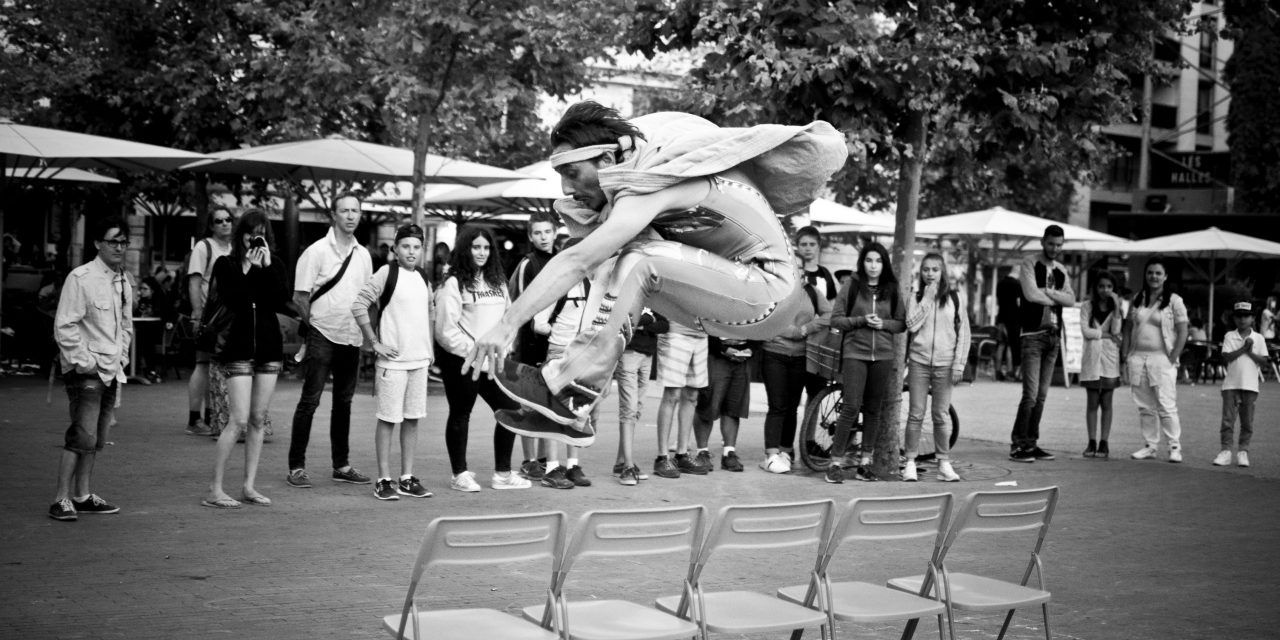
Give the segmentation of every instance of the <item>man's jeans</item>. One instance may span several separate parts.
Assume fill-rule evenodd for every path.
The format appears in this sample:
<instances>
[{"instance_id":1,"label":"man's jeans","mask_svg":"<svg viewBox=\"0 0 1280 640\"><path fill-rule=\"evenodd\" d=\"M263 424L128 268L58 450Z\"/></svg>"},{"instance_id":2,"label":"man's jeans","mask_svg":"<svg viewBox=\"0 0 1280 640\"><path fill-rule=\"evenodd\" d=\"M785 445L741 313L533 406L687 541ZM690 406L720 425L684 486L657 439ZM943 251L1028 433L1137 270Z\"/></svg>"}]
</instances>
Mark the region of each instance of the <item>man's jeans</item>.
<instances>
[{"instance_id":1,"label":"man's jeans","mask_svg":"<svg viewBox=\"0 0 1280 640\"><path fill-rule=\"evenodd\" d=\"M302 392L293 417L291 441L288 456L289 470L306 468L305 456L310 436L313 417L331 372L333 377L330 435L333 468L338 469L348 465L351 404L356 388L359 360L359 347L332 343L314 328L307 336L305 359L302 364L305 376Z\"/></svg>"},{"instance_id":2,"label":"man's jeans","mask_svg":"<svg viewBox=\"0 0 1280 640\"><path fill-rule=\"evenodd\" d=\"M652 355L629 350L623 353L620 361L612 376L616 382L619 396L619 419L620 427L630 424L633 428L640 419L645 390L651 374Z\"/></svg>"},{"instance_id":3,"label":"man's jeans","mask_svg":"<svg viewBox=\"0 0 1280 640\"><path fill-rule=\"evenodd\" d=\"M1231 448L1234 424L1238 415L1240 427L1238 442L1238 450L1247 452L1251 440L1255 403L1258 392L1239 389L1230 389L1221 391L1223 400L1222 419L1220 430L1220 438L1222 449L1226 450Z\"/></svg>"},{"instance_id":4,"label":"man's jeans","mask_svg":"<svg viewBox=\"0 0 1280 640\"><path fill-rule=\"evenodd\" d=\"M64 449L79 454L92 454L103 449L108 437L110 426L114 416L114 410L119 384L113 380L109 385L103 382L96 372L86 374L68 372L63 376L69 403L71 423L65 434Z\"/></svg>"},{"instance_id":5,"label":"man's jeans","mask_svg":"<svg viewBox=\"0 0 1280 640\"><path fill-rule=\"evenodd\" d=\"M1011 435L1011 443L1016 447L1024 449L1034 448L1038 442L1040 424L1045 402L1052 379L1059 350L1059 338L1056 331L1047 330L1039 333L1022 336L1020 340L1021 356L1022 393Z\"/></svg>"}]
</instances>

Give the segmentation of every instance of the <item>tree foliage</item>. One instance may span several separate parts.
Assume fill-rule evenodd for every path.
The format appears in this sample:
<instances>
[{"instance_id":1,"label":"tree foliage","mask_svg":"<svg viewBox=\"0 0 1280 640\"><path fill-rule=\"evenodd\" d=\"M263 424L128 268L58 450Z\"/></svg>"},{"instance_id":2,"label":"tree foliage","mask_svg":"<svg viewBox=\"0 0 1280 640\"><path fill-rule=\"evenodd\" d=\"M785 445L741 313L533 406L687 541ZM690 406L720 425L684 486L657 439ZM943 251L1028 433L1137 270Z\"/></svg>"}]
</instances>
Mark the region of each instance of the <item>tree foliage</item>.
<instances>
[{"instance_id":1,"label":"tree foliage","mask_svg":"<svg viewBox=\"0 0 1280 640\"><path fill-rule=\"evenodd\" d=\"M1280 212L1280 4L1266 0L1226 0L1224 4L1228 25L1225 36L1235 41L1234 53L1225 65L1224 76L1231 93L1231 101L1227 122L1229 147L1231 151L1233 183L1237 191L1237 209L1248 212Z\"/></svg>"}]
</instances>

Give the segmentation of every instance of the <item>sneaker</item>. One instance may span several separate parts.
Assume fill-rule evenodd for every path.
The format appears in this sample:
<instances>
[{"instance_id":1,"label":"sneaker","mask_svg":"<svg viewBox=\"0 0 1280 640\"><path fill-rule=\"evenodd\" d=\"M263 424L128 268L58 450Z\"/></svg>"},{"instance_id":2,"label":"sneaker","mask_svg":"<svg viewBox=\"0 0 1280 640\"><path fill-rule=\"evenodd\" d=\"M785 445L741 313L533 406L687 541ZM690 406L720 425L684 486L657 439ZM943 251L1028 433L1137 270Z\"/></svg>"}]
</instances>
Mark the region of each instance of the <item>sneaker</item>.
<instances>
[{"instance_id":1,"label":"sneaker","mask_svg":"<svg viewBox=\"0 0 1280 640\"><path fill-rule=\"evenodd\" d=\"M902 471L902 481L907 482L915 482L918 480L918 476L915 461L913 460L908 460L905 465Z\"/></svg>"},{"instance_id":2,"label":"sneaker","mask_svg":"<svg viewBox=\"0 0 1280 640\"><path fill-rule=\"evenodd\" d=\"M1083 456L1091 458L1096 457L1097 449L1097 444L1094 439L1090 439L1085 450L1083 452Z\"/></svg>"},{"instance_id":3,"label":"sneaker","mask_svg":"<svg viewBox=\"0 0 1280 640\"><path fill-rule=\"evenodd\" d=\"M469 471L465 471L453 476L450 485L451 489L464 492L480 492L481 488L475 478L474 472Z\"/></svg>"},{"instance_id":4,"label":"sneaker","mask_svg":"<svg viewBox=\"0 0 1280 640\"><path fill-rule=\"evenodd\" d=\"M546 472L540 480L540 484L545 487L556 489L573 489L575 485L573 481L569 480L566 476L566 469L562 466L559 466ZM495 480L498 476L495 473Z\"/></svg>"},{"instance_id":5,"label":"sneaker","mask_svg":"<svg viewBox=\"0 0 1280 640\"><path fill-rule=\"evenodd\" d=\"M1029 463L1033 463L1036 459L1031 450L1019 448L1012 450L1009 456L1010 460L1020 462Z\"/></svg>"},{"instance_id":6,"label":"sneaker","mask_svg":"<svg viewBox=\"0 0 1280 640\"><path fill-rule=\"evenodd\" d=\"M198 419L195 424L187 426L185 432L186 434L196 436L209 436L213 434L212 430L202 419Z\"/></svg>"},{"instance_id":7,"label":"sneaker","mask_svg":"<svg viewBox=\"0 0 1280 640\"><path fill-rule=\"evenodd\" d=\"M71 500L64 498L53 503L49 510L49 517L56 520L67 521L74 521L78 519L77 512L73 505Z\"/></svg>"},{"instance_id":8,"label":"sneaker","mask_svg":"<svg viewBox=\"0 0 1280 640\"><path fill-rule=\"evenodd\" d=\"M503 409L495 413L496 420L504 427L518 435L550 439L571 446L583 448L591 446L595 439L594 433L579 431L544 416L537 412L523 409L519 410Z\"/></svg>"},{"instance_id":9,"label":"sneaker","mask_svg":"<svg viewBox=\"0 0 1280 640\"><path fill-rule=\"evenodd\" d=\"M524 477L530 480L539 480L545 475L545 463L535 460L528 460L522 463L519 473Z\"/></svg>"},{"instance_id":10,"label":"sneaker","mask_svg":"<svg viewBox=\"0 0 1280 640\"><path fill-rule=\"evenodd\" d=\"M287 476L287 483L291 486L298 488L311 488L312 486L307 473L304 469L292 469Z\"/></svg>"},{"instance_id":11,"label":"sneaker","mask_svg":"<svg viewBox=\"0 0 1280 640\"><path fill-rule=\"evenodd\" d=\"M1224 449L1214 458L1212 464L1215 466L1229 466L1232 461L1232 451L1228 449Z\"/></svg>"},{"instance_id":12,"label":"sneaker","mask_svg":"<svg viewBox=\"0 0 1280 640\"><path fill-rule=\"evenodd\" d=\"M566 476L575 486L582 487L588 487L592 485L591 480L585 476L585 474L580 465L575 465L567 470Z\"/></svg>"},{"instance_id":13,"label":"sneaker","mask_svg":"<svg viewBox=\"0 0 1280 640\"><path fill-rule=\"evenodd\" d=\"M617 476L621 476L622 472L628 467L624 462L616 462L612 470L612 475ZM644 473L638 466L632 465L632 468L636 469L637 473L637 480L648 480L649 478L648 474Z\"/></svg>"},{"instance_id":14,"label":"sneaker","mask_svg":"<svg viewBox=\"0 0 1280 640\"><path fill-rule=\"evenodd\" d=\"M693 458L686 453L677 453L675 460L675 464L681 473L686 473L696 475L706 475L710 471L701 465Z\"/></svg>"},{"instance_id":15,"label":"sneaker","mask_svg":"<svg viewBox=\"0 0 1280 640\"><path fill-rule=\"evenodd\" d=\"M1238 452L1236 458L1238 467L1249 467L1250 465L1247 451L1243 450Z\"/></svg>"},{"instance_id":16,"label":"sneaker","mask_svg":"<svg viewBox=\"0 0 1280 640\"><path fill-rule=\"evenodd\" d=\"M721 456L721 468L728 471L735 472L744 472L744 467L736 451L730 451Z\"/></svg>"},{"instance_id":17,"label":"sneaker","mask_svg":"<svg viewBox=\"0 0 1280 640\"><path fill-rule=\"evenodd\" d=\"M1169 452L1168 462L1173 463L1180 463L1183 461L1183 457L1182 453L1180 449L1171 449Z\"/></svg>"},{"instance_id":18,"label":"sneaker","mask_svg":"<svg viewBox=\"0 0 1280 640\"><path fill-rule=\"evenodd\" d=\"M715 466L710 453L708 450L699 450L694 459L695 464L705 469L707 473L714 471Z\"/></svg>"},{"instance_id":19,"label":"sneaker","mask_svg":"<svg viewBox=\"0 0 1280 640\"><path fill-rule=\"evenodd\" d=\"M1037 460L1042 461L1047 461L1054 460L1055 456L1051 453L1044 450L1037 446L1035 446L1029 450L1030 454Z\"/></svg>"},{"instance_id":20,"label":"sneaker","mask_svg":"<svg viewBox=\"0 0 1280 640\"><path fill-rule=\"evenodd\" d=\"M937 480L943 482L957 482L961 480L960 476L955 472L949 460L938 460Z\"/></svg>"},{"instance_id":21,"label":"sneaker","mask_svg":"<svg viewBox=\"0 0 1280 640\"><path fill-rule=\"evenodd\" d=\"M410 476L409 478L401 479L397 481L396 491L398 494L416 498L425 498L432 497L433 494L424 487L416 476Z\"/></svg>"},{"instance_id":22,"label":"sneaker","mask_svg":"<svg viewBox=\"0 0 1280 640\"><path fill-rule=\"evenodd\" d=\"M793 458L793 455L788 451L784 450L779 452L779 456L791 470L798 470L803 468L803 464Z\"/></svg>"},{"instance_id":23,"label":"sneaker","mask_svg":"<svg viewBox=\"0 0 1280 640\"><path fill-rule=\"evenodd\" d=\"M378 500L399 500L395 487L390 479L380 479L374 483L373 493Z\"/></svg>"},{"instance_id":24,"label":"sneaker","mask_svg":"<svg viewBox=\"0 0 1280 640\"><path fill-rule=\"evenodd\" d=\"M838 465L833 464L828 466L823 478L827 483L838 484L843 484L844 476L842 467Z\"/></svg>"},{"instance_id":25,"label":"sneaker","mask_svg":"<svg viewBox=\"0 0 1280 640\"><path fill-rule=\"evenodd\" d=\"M494 381L503 392L521 405L563 426L572 426L581 424L591 406L591 402L582 402L574 394L556 394L550 391L539 368L523 364L507 358Z\"/></svg>"},{"instance_id":26,"label":"sneaker","mask_svg":"<svg viewBox=\"0 0 1280 640\"><path fill-rule=\"evenodd\" d=\"M636 465L632 465L621 470L618 476L618 483L624 486L636 486L639 482L639 469Z\"/></svg>"},{"instance_id":27,"label":"sneaker","mask_svg":"<svg viewBox=\"0 0 1280 640\"><path fill-rule=\"evenodd\" d=\"M1157 454L1157 450L1154 447L1146 446L1136 451L1131 454L1131 458L1135 460L1143 460L1155 458Z\"/></svg>"},{"instance_id":28,"label":"sneaker","mask_svg":"<svg viewBox=\"0 0 1280 640\"><path fill-rule=\"evenodd\" d=\"M867 467L859 464L855 469L853 476L855 480L867 482L873 482L879 480L878 476Z\"/></svg>"},{"instance_id":29,"label":"sneaker","mask_svg":"<svg viewBox=\"0 0 1280 640\"><path fill-rule=\"evenodd\" d=\"M495 472L491 478L491 488L496 490L515 489L526 489L531 487L532 483L518 474L509 471L504 473L499 472Z\"/></svg>"},{"instance_id":30,"label":"sneaker","mask_svg":"<svg viewBox=\"0 0 1280 640\"><path fill-rule=\"evenodd\" d=\"M369 484L371 481L370 477L361 474L358 470L353 467L348 466L346 471L342 471L336 468L333 472L332 479L336 482L341 482L355 484Z\"/></svg>"},{"instance_id":31,"label":"sneaker","mask_svg":"<svg viewBox=\"0 0 1280 640\"><path fill-rule=\"evenodd\" d=\"M806 441L805 446L808 454L810 458L821 459L826 459L830 457L830 453L829 450L822 447L815 441Z\"/></svg>"},{"instance_id":32,"label":"sneaker","mask_svg":"<svg viewBox=\"0 0 1280 640\"><path fill-rule=\"evenodd\" d=\"M761 462L759 466L766 471L775 474L783 474L791 472L791 466L784 453L770 454L765 460Z\"/></svg>"},{"instance_id":33,"label":"sneaker","mask_svg":"<svg viewBox=\"0 0 1280 640\"><path fill-rule=\"evenodd\" d=\"M1109 446L1107 440L1101 440L1098 445L1095 457L1104 459L1109 458Z\"/></svg>"},{"instance_id":34,"label":"sneaker","mask_svg":"<svg viewBox=\"0 0 1280 640\"><path fill-rule=\"evenodd\" d=\"M680 470L672 461L668 455L658 455L654 464L654 475L659 477L672 479L679 478L681 474Z\"/></svg>"},{"instance_id":35,"label":"sneaker","mask_svg":"<svg viewBox=\"0 0 1280 640\"><path fill-rule=\"evenodd\" d=\"M106 501L96 494L92 494L83 501L72 501L74 508L77 513L92 514L114 514L120 511L119 507Z\"/></svg>"}]
</instances>

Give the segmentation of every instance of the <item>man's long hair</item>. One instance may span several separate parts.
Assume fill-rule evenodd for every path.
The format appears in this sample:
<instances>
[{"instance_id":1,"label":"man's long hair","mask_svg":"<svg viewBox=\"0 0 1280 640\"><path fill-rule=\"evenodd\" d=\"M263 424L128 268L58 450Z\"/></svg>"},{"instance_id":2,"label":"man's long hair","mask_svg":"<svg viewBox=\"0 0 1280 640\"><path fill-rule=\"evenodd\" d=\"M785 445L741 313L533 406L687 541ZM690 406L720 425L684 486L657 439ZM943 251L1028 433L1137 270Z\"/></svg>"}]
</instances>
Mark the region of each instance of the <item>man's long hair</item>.
<instances>
[{"instance_id":1,"label":"man's long hair","mask_svg":"<svg viewBox=\"0 0 1280 640\"><path fill-rule=\"evenodd\" d=\"M643 133L615 110L593 101L583 101L569 107L551 131L550 144L552 149L564 143L573 148L577 148L594 145L615 143L624 136L635 138L646 139Z\"/></svg>"}]
</instances>

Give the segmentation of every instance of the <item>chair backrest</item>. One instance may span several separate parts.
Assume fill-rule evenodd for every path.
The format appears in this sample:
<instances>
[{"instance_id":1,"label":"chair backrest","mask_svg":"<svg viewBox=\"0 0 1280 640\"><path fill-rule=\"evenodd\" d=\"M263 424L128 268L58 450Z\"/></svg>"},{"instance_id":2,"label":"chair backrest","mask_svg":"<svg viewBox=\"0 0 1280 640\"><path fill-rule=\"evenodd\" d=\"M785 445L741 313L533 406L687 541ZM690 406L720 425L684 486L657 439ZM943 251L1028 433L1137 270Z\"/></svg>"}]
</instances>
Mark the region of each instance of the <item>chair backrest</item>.
<instances>
[{"instance_id":1,"label":"chair backrest","mask_svg":"<svg viewBox=\"0 0 1280 640\"><path fill-rule=\"evenodd\" d=\"M993 492L976 492L969 495L960 509L943 545L942 557L960 537L973 534L1011 533L1038 530L1037 538L1032 554L1038 554L1041 548L1056 505L1059 490L1056 485L1047 488Z\"/></svg>"},{"instance_id":2,"label":"chair backrest","mask_svg":"<svg viewBox=\"0 0 1280 640\"><path fill-rule=\"evenodd\" d=\"M559 571L567 573L578 558L600 557L643 556L684 552L690 554L690 562L703 538L706 509L700 505L678 507L630 510L592 511L582 516L566 549Z\"/></svg>"},{"instance_id":3,"label":"chair backrest","mask_svg":"<svg viewBox=\"0 0 1280 640\"><path fill-rule=\"evenodd\" d=\"M818 549L826 542L830 535L835 505L832 499L814 501L759 505L733 505L723 507L719 512L715 523L702 546L689 581L696 583L702 568L717 549L775 549L811 545Z\"/></svg>"},{"instance_id":4,"label":"chair backrest","mask_svg":"<svg viewBox=\"0 0 1280 640\"><path fill-rule=\"evenodd\" d=\"M919 538L931 536L935 538L935 548L941 546L951 517L953 497L949 492L917 496L861 498L851 500L833 531L827 551L833 553L839 545L849 541L877 541Z\"/></svg>"}]
</instances>

